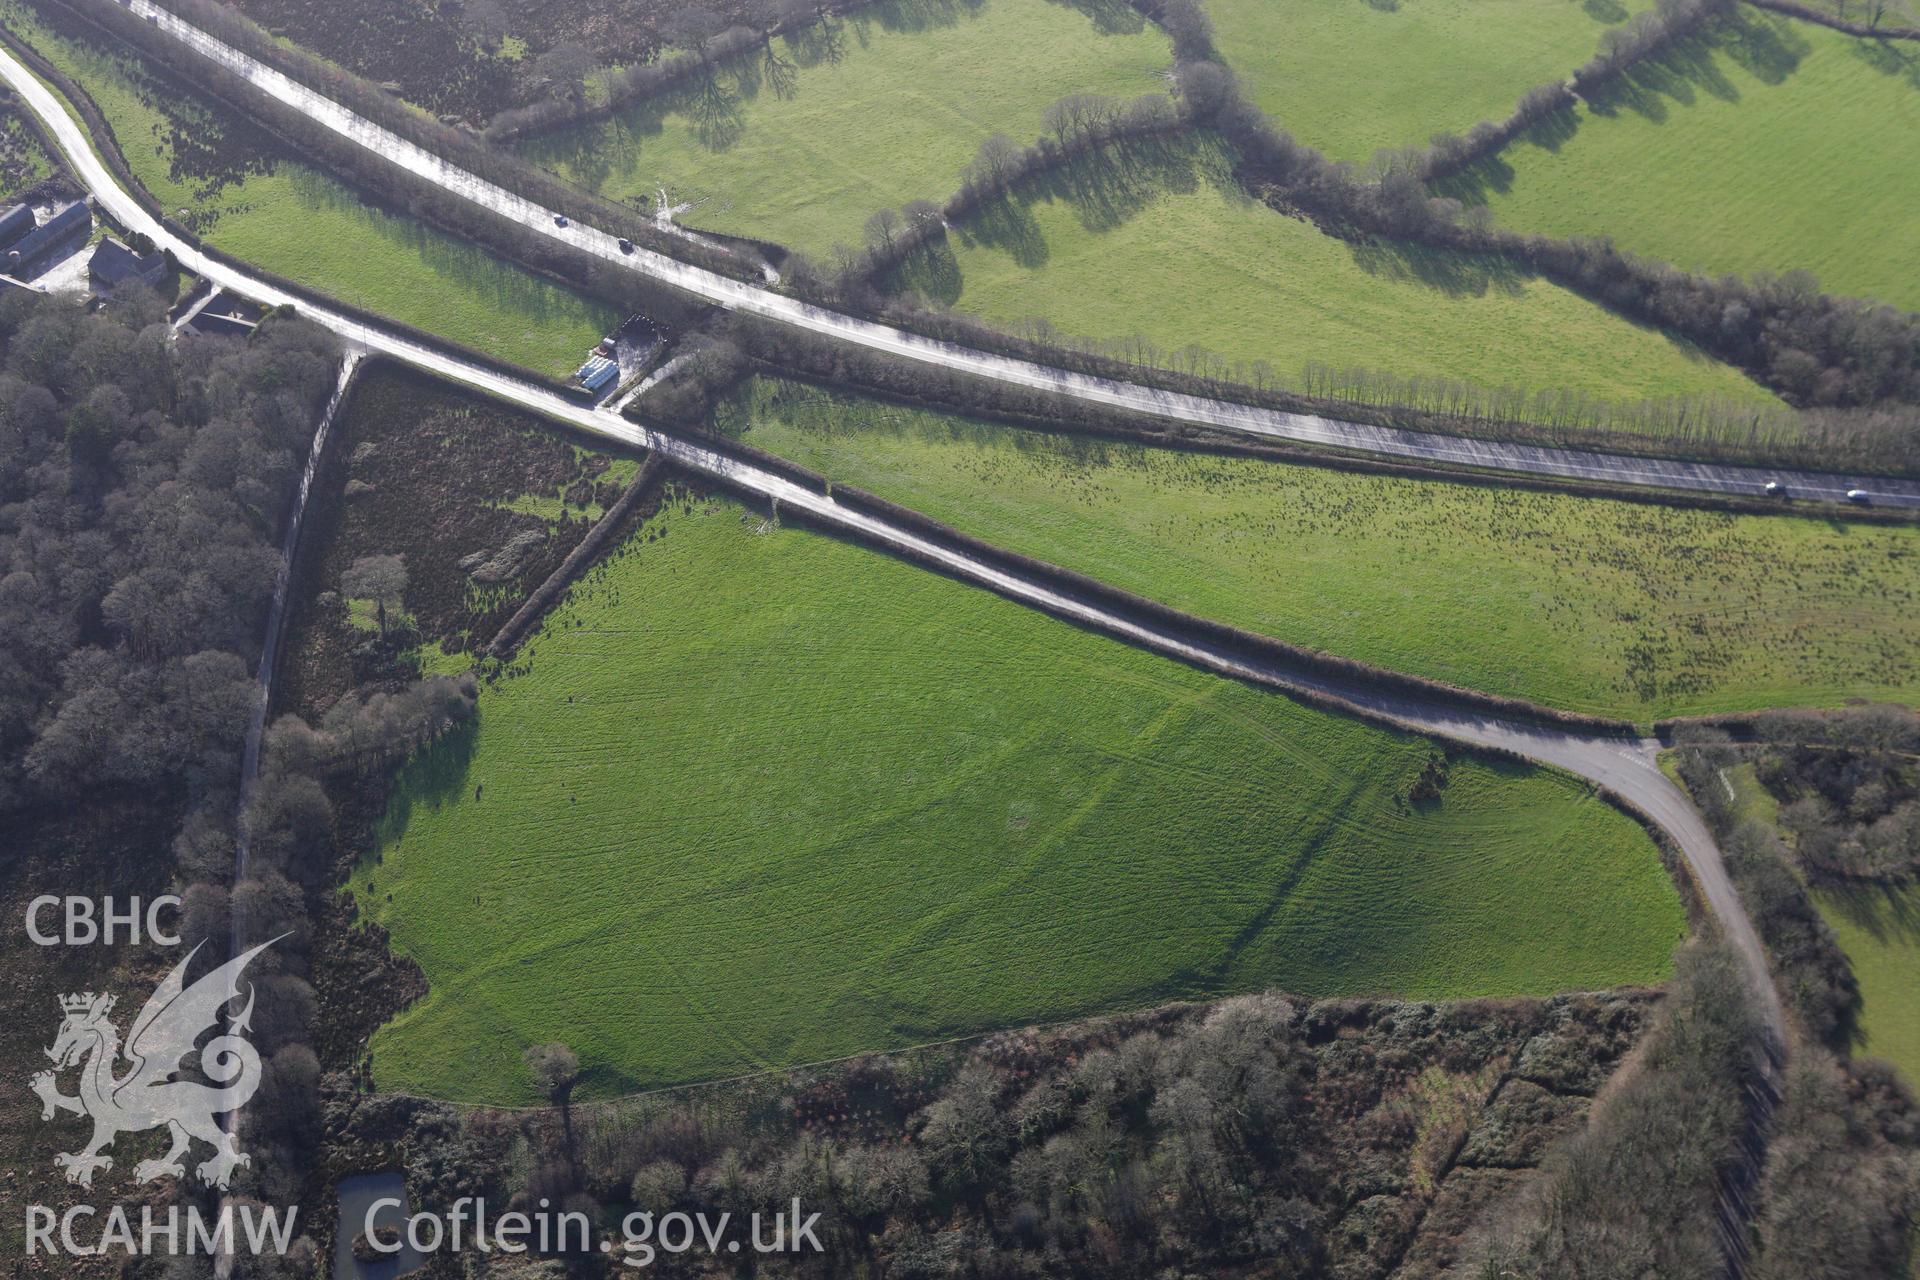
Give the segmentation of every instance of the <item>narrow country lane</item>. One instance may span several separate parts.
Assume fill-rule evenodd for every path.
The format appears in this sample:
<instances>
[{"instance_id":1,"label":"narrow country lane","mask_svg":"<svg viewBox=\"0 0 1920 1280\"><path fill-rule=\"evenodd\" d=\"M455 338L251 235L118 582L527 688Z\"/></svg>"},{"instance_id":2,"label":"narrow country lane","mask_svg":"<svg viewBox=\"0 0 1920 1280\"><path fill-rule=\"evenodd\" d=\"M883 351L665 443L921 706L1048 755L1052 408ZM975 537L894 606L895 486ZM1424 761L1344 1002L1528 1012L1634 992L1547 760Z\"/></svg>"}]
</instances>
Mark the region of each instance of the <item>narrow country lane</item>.
<instances>
[{"instance_id":1,"label":"narrow country lane","mask_svg":"<svg viewBox=\"0 0 1920 1280\"><path fill-rule=\"evenodd\" d=\"M1843 502L1850 490L1864 490L1880 505L1920 509L1920 481L1856 477L1797 470L1703 463L1480 440L1374 426L1220 401L1065 371L926 337L860 319L714 273L636 246L626 253L614 235L570 219L456 166L194 26L151 0L119 0L124 6L264 93L385 160L470 202L617 266L647 275L723 307L968 374L1084 401L1242 433L1400 458L1626 485L1755 496L1776 479L1796 498Z\"/></svg>"},{"instance_id":2,"label":"narrow country lane","mask_svg":"<svg viewBox=\"0 0 1920 1280\"><path fill-rule=\"evenodd\" d=\"M674 436L449 355L314 304L212 259L167 230L115 181L57 97L8 51L0 50L0 76L41 120L82 180L116 220L174 252L184 267L267 306L288 305L338 335L351 350L383 355L588 432L648 450L875 545L885 547L1031 607L1227 677L1335 700L1361 714L1464 743L1503 749L1586 778L1609 791L1667 833L1679 850L1708 905L1741 957L1773 1036L1784 1041L1785 1019L1758 935L1744 912L1713 837L1687 797L1656 768L1654 742L1566 732L1562 729L1491 715L1462 700L1397 693L1268 661L1257 661L1169 626L1146 623L1061 592L1043 581L1001 569L963 551L843 504L783 477Z\"/></svg>"}]
</instances>

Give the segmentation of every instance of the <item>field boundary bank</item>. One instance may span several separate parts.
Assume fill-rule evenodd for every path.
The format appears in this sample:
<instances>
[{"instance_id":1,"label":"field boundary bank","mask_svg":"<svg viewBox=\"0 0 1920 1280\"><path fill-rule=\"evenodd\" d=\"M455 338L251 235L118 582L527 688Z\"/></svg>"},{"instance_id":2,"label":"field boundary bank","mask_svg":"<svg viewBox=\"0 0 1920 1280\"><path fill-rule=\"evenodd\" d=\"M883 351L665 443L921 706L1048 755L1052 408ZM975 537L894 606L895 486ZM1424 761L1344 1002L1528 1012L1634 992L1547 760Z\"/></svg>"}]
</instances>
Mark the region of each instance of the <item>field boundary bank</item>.
<instances>
[{"instance_id":1,"label":"field boundary bank","mask_svg":"<svg viewBox=\"0 0 1920 1280\"><path fill-rule=\"evenodd\" d=\"M703 432L696 437L702 446L778 475L851 509L905 529L987 565L1042 582L1075 600L1285 669L1401 695L1410 695L1533 725L1623 739L1638 739L1638 728L1626 720L1560 709L1392 670L1302 646L1196 615L1063 567L999 547L857 487L833 481L794 462L730 438ZM1273 686L1312 701L1430 738L1435 732L1326 692L1276 679ZM792 513L821 529L952 576L949 570L893 546L878 543L839 526L811 520L805 512ZM1504 749L1465 746L1508 759L1525 758ZM704 483L726 479L690 472Z\"/></svg>"},{"instance_id":2,"label":"field boundary bank","mask_svg":"<svg viewBox=\"0 0 1920 1280\"><path fill-rule=\"evenodd\" d=\"M1864 26L1789 0L1744 0L1749 4L1760 9L1807 21L1857 37L1880 40L1885 39L1920 41L1920 28L1908 27L1877 28Z\"/></svg>"},{"instance_id":3,"label":"field boundary bank","mask_svg":"<svg viewBox=\"0 0 1920 1280\"><path fill-rule=\"evenodd\" d=\"M756 375L798 383L832 394L855 394L922 412L949 414L1054 437L1077 438L1195 454L1494 489L1512 489L1634 503L1658 507L1714 511L1733 515L1842 520L1846 523L1897 526L1920 525L1920 511L1882 506L1851 507L1839 518L1829 502L1797 507L1790 499L1751 498L1740 495L1610 484L1600 481L1393 458L1362 451L1255 440L1214 428L1114 410L1102 422L1085 422L1016 409L985 406L957 410L943 400L916 396L910 391L864 380L852 365L843 370L845 380L835 383L819 372L762 360ZM715 448L747 447L743 441L698 427L701 437L719 441ZM763 453L754 461L769 470L798 467L775 454ZM788 477L809 485L818 477L806 472Z\"/></svg>"},{"instance_id":4,"label":"field boundary bank","mask_svg":"<svg viewBox=\"0 0 1920 1280\"><path fill-rule=\"evenodd\" d=\"M577 579L598 560L611 544L628 532L647 496L657 489L655 482L667 465L658 452L649 451L628 487L546 579L530 593L519 609L501 626L481 656L501 661L510 660L531 629L559 602Z\"/></svg>"}]
</instances>

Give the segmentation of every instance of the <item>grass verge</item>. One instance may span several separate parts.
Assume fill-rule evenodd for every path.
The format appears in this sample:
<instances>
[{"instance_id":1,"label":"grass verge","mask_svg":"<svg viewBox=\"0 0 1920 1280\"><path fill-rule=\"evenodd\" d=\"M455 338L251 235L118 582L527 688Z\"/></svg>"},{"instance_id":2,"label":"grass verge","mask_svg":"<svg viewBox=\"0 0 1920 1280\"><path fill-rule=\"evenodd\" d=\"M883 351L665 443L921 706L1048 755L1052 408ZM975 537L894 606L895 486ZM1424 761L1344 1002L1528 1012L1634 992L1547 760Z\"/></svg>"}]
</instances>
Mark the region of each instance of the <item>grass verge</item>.
<instances>
[{"instance_id":1,"label":"grass verge","mask_svg":"<svg viewBox=\"0 0 1920 1280\"><path fill-rule=\"evenodd\" d=\"M528 1100L521 1048L557 1038L579 1050L593 1093L621 1092L1184 997L1276 986L1304 993L1505 994L1659 981L1684 923L1678 899L1642 829L1569 777L1520 765L1441 760L1433 743L1314 710L1177 665L823 535L778 527L729 501L691 497L670 505L580 585L523 650L523 667L485 688L475 729L407 768L373 854L351 880L359 903L425 971L432 991L377 1035L371 1050L379 1086L473 1100ZM1407 798L1440 769L1437 800Z\"/></svg>"}]
</instances>

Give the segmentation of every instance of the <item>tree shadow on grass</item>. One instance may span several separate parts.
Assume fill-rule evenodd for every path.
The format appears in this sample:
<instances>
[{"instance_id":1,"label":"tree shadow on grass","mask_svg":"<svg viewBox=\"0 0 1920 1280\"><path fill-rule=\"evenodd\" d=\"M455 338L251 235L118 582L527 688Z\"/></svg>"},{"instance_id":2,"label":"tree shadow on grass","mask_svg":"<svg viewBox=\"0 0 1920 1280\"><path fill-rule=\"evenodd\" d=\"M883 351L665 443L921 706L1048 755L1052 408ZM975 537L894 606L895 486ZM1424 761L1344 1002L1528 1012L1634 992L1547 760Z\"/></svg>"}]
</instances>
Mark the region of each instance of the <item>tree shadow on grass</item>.
<instances>
[{"instance_id":1,"label":"tree shadow on grass","mask_svg":"<svg viewBox=\"0 0 1920 1280\"><path fill-rule=\"evenodd\" d=\"M1214 149L1183 136L1126 141L1084 154L1016 186L1011 192L984 204L943 237L916 254L892 274L887 283L894 292L911 291L928 300L952 307L964 291L964 278L951 239L1004 253L1026 271L1042 269L1051 258L1051 247L1034 210L1038 203L1064 202L1087 230L1100 234L1117 229L1163 195L1192 193L1209 179L1237 191Z\"/></svg>"},{"instance_id":2,"label":"tree shadow on grass","mask_svg":"<svg viewBox=\"0 0 1920 1280\"><path fill-rule=\"evenodd\" d=\"M1454 198L1469 206L1487 204L1491 194L1504 194L1511 191L1516 174L1514 167L1506 158L1507 148L1501 148L1431 184L1434 194ZM1569 106L1551 113L1521 133L1510 146L1523 143L1555 154L1578 133L1580 125L1579 110Z\"/></svg>"},{"instance_id":3,"label":"tree shadow on grass","mask_svg":"<svg viewBox=\"0 0 1920 1280\"><path fill-rule=\"evenodd\" d=\"M1665 123L1673 106L1693 106L1704 95L1728 102L1738 102L1742 94L1728 75L1722 59L1762 84L1779 85L1795 72L1811 49L1811 43L1786 20L1740 9L1703 30L1677 40L1660 53L1643 60L1588 95L1589 109L1603 118L1630 111L1654 123Z\"/></svg>"},{"instance_id":4,"label":"tree shadow on grass","mask_svg":"<svg viewBox=\"0 0 1920 1280\"><path fill-rule=\"evenodd\" d=\"M1878 73L1905 80L1909 87L1920 90L1920 53L1914 53L1887 40L1855 40L1848 43L1851 54Z\"/></svg>"},{"instance_id":5,"label":"tree shadow on grass","mask_svg":"<svg viewBox=\"0 0 1920 1280\"><path fill-rule=\"evenodd\" d=\"M1390 281L1416 284L1454 298L1479 297L1494 294L1513 297L1523 296L1526 286L1537 277L1506 258L1490 255L1471 255L1400 241L1382 239L1348 245L1354 262L1367 274Z\"/></svg>"},{"instance_id":6,"label":"tree shadow on grass","mask_svg":"<svg viewBox=\"0 0 1920 1280\"><path fill-rule=\"evenodd\" d=\"M1060 4L1078 11L1088 18L1097 33L1104 35L1135 35L1145 30L1146 22L1144 15L1124 0L1049 0L1050 3Z\"/></svg>"},{"instance_id":7,"label":"tree shadow on grass","mask_svg":"<svg viewBox=\"0 0 1920 1280\"><path fill-rule=\"evenodd\" d=\"M1763 84L1783 84L1811 50L1809 42L1786 21L1742 11L1720 21L1709 30L1677 41L1661 54L1645 60L1587 95L1585 107L1595 115L1608 118L1631 112L1655 124L1667 122L1674 106L1694 106L1702 95L1736 103L1742 95L1723 67L1723 58ZM1512 144L1432 184L1433 192L1471 205L1485 205L1493 195L1511 192L1517 173L1507 156L1512 146L1525 145L1556 153L1577 135L1581 125L1579 108L1569 107L1553 112L1520 134Z\"/></svg>"},{"instance_id":8,"label":"tree shadow on grass","mask_svg":"<svg viewBox=\"0 0 1920 1280\"><path fill-rule=\"evenodd\" d=\"M479 739L481 713L476 711L474 715L442 736L407 764L392 790L388 809L376 828L377 843L382 846L403 839L416 807L435 810L466 795L469 772Z\"/></svg>"},{"instance_id":9,"label":"tree shadow on grass","mask_svg":"<svg viewBox=\"0 0 1920 1280\"><path fill-rule=\"evenodd\" d=\"M1900 886L1862 884L1822 890L1819 896L1822 909L1835 913L1884 947L1920 948L1920 894L1912 885ZM1872 1052L1871 1034L1862 1023L1863 1007L1857 1002L1848 1020L1847 1037L1855 1048Z\"/></svg>"},{"instance_id":10,"label":"tree shadow on grass","mask_svg":"<svg viewBox=\"0 0 1920 1280\"><path fill-rule=\"evenodd\" d=\"M851 20L863 28L869 23L877 23L881 29L891 33L919 33L958 25L961 21L978 16L985 6L985 0L884 0L878 4L857 11Z\"/></svg>"},{"instance_id":11,"label":"tree shadow on grass","mask_svg":"<svg viewBox=\"0 0 1920 1280\"><path fill-rule=\"evenodd\" d=\"M1862 884L1820 890L1821 903L1882 945L1920 946L1920 893L1912 886L1889 886Z\"/></svg>"}]
</instances>

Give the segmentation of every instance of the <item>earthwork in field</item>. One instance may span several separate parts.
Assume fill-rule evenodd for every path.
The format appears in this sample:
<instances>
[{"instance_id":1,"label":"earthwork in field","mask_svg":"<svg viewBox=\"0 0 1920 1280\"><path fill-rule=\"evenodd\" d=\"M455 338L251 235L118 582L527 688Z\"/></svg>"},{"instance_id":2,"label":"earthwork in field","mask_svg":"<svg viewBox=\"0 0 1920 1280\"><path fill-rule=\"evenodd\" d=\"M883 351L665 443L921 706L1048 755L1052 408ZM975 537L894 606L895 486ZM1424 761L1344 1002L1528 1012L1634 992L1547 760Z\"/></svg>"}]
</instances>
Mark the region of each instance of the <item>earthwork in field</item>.
<instances>
[{"instance_id":1,"label":"earthwork in field","mask_svg":"<svg viewBox=\"0 0 1920 1280\"><path fill-rule=\"evenodd\" d=\"M338 180L293 159L269 133L164 74L148 70L65 19L56 31L49 16L17 0L0 0L0 20L86 90L106 117L137 179L170 211L220 249L277 274L537 371L564 374L622 318L611 308L502 261L483 249L406 217L379 210Z\"/></svg>"},{"instance_id":2,"label":"earthwork in field","mask_svg":"<svg viewBox=\"0 0 1920 1280\"><path fill-rule=\"evenodd\" d=\"M680 496L583 582L526 645L520 667L484 688L476 724L409 765L352 888L361 906L425 972L431 992L376 1036L371 1055L379 1086L471 1100L527 1101L521 1046L559 1039L579 1050L591 1092L612 1093L1174 998L1275 986L1302 993L1391 991L1430 996L1535 992L1659 981L1685 924L1677 896L1643 830L1571 778L1530 767L1445 758L1433 743L1328 714L1128 648L954 582L711 496Z\"/></svg>"},{"instance_id":3,"label":"earthwork in field","mask_svg":"<svg viewBox=\"0 0 1920 1280\"><path fill-rule=\"evenodd\" d=\"M1920 601L1920 529L1784 516L1745 516L1506 488L1364 475L1312 467L1038 434L787 384L760 382L727 409L725 424L755 445L913 508L991 543L1047 560L1212 619L1400 671L1576 710L1640 719L1787 705L1838 705L1853 696L1911 701L1920 695L1920 633L1911 623Z\"/></svg>"},{"instance_id":4,"label":"earthwork in field","mask_svg":"<svg viewBox=\"0 0 1920 1280\"><path fill-rule=\"evenodd\" d=\"M1169 354L1192 344L1246 366L1263 361L1282 385L1300 386L1307 364L1459 380L1479 387L1565 390L1616 403L1690 395L1731 402L1778 403L1741 373L1501 260L1472 258L1397 241L1351 244L1252 199L1234 182L1224 147L1210 139L1177 138L1115 146L1077 159L968 218L895 274L893 284L1004 326L1041 317L1061 333L1116 345L1138 335Z\"/></svg>"},{"instance_id":5,"label":"earthwork in field","mask_svg":"<svg viewBox=\"0 0 1920 1280\"><path fill-rule=\"evenodd\" d=\"M1649 5L1643 0L1305 0L1281 5L1270 0L1208 0L1216 48L1258 106L1295 137L1338 160L1365 161L1378 149L1425 145L1434 132L1462 133L1481 120L1505 118L1521 94L1539 84L1560 80L1593 55L1603 33Z\"/></svg>"},{"instance_id":6,"label":"earthwork in field","mask_svg":"<svg viewBox=\"0 0 1920 1280\"><path fill-rule=\"evenodd\" d=\"M613 119L527 139L522 154L595 191L652 209L661 186L675 204L690 203L682 221L698 228L774 241L826 260L836 242L858 247L867 215L917 198L944 199L984 138L1004 131L1025 145L1042 131L1044 108L1068 94L1164 95L1171 55L1166 37L1122 4L1077 7L1043 0L978 0L964 5L895 0L773 40L764 50L727 62L702 84L620 110Z\"/></svg>"},{"instance_id":7,"label":"earthwork in field","mask_svg":"<svg viewBox=\"0 0 1920 1280\"><path fill-rule=\"evenodd\" d=\"M1710 272L1811 271L1826 292L1920 309L1920 93L1920 43L1864 39L1742 6L1706 33L1638 66L1599 93L1597 100L1554 116L1485 163L1441 185L1449 194L1488 203L1500 223L1526 233L1610 236L1626 249Z\"/></svg>"}]
</instances>

